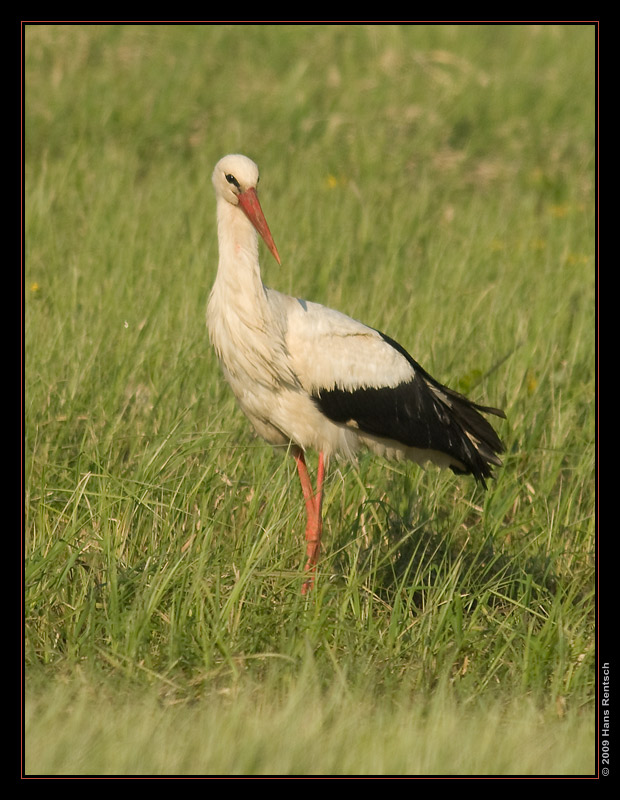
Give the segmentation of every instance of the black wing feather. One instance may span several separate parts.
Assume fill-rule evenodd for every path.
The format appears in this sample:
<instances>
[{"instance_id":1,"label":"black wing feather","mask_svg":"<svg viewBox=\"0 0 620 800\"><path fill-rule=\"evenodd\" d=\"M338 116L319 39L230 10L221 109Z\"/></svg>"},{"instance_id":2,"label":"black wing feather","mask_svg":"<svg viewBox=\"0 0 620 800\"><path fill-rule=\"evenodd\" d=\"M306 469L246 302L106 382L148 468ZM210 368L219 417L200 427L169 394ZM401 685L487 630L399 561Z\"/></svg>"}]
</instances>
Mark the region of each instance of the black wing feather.
<instances>
[{"instance_id":1,"label":"black wing feather","mask_svg":"<svg viewBox=\"0 0 620 800\"><path fill-rule=\"evenodd\" d=\"M436 450L448 455L460 464L451 467L456 473L470 473L486 487L485 478L492 476L492 465L502 465L497 454L503 452L504 448L494 429L480 412L505 417L500 409L475 404L464 396L444 386L431 377L398 343L381 333L382 338L404 356L414 369L413 379L393 387L361 387L351 390L338 388L316 391L314 398L322 412L334 422L344 424L354 421L361 431L371 435L396 441L408 447Z\"/></svg>"}]
</instances>

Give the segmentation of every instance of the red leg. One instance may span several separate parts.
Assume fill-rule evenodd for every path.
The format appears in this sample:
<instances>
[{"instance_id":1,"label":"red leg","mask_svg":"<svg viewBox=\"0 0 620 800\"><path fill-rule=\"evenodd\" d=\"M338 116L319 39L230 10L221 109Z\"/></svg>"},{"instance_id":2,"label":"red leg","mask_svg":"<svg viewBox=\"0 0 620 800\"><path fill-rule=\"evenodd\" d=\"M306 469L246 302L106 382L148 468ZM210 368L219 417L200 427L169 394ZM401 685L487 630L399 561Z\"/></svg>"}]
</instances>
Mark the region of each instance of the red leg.
<instances>
[{"instance_id":1,"label":"red leg","mask_svg":"<svg viewBox=\"0 0 620 800\"><path fill-rule=\"evenodd\" d=\"M316 492L314 492L302 450L296 450L294 454L305 502L307 515L306 535L306 549L307 559L305 570L311 573L310 577L305 581L302 587L302 594L306 594L314 585L314 576L320 550L320 543L322 531L322 503L324 472L325 472L324 457L322 451L319 455Z\"/></svg>"}]
</instances>

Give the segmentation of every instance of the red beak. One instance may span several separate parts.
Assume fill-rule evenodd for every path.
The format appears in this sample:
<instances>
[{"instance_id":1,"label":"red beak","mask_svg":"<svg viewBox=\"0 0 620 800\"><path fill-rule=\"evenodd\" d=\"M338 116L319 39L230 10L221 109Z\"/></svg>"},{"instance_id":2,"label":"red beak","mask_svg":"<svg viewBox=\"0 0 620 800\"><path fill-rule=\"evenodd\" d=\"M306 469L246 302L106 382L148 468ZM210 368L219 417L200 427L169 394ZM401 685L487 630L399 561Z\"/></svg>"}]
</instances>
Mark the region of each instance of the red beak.
<instances>
[{"instance_id":1,"label":"red beak","mask_svg":"<svg viewBox=\"0 0 620 800\"><path fill-rule=\"evenodd\" d=\"M280 257L260 205L255 188L250 188L238 194L239 204L246 215L252 223L267 245L279 264L281 263Z\"/></svg>"}]
</instances>

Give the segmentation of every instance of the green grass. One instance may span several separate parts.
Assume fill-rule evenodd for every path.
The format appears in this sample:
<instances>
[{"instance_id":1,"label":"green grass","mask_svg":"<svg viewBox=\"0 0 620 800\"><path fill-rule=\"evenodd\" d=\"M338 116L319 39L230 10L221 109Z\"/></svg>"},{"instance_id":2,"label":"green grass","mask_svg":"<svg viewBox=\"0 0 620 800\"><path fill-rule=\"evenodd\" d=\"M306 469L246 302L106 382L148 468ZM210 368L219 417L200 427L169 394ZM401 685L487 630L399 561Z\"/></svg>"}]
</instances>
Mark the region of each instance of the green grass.
<instances>
[{"instance_id":1,"label":"green grass","mask_svg":"<svg viewBox=\"0 0 620 800\"><path fill-rule=\"evenodd\" d=\"M25 569L25 774L377 774L591 774L594 769L594 27L588 26L25 26ZM325 490L325 546L315 593L302 599L303 509L293 461L255 439L222 380L206 337L205 306L218 262L211 171L219 156L244 151L262 167L261 201L282 258L281 268L262 250L264 278L273 287L334 306L396 337L438 379L507 412L499 430L507 446L505 464L485 494L471 479L363 457L358 466L332 464Z\"/></svg>"},{"instance_id":2,"label":"green grass","mask_svg":"<svg viewBox=\"0 0 620 800\"><path fill-rule=\"evenodd\" d=\"M242 687L224 688L206 700L189 705L174 701L178 688L171 684L162 698L140 690L95 690L90 682L74 676L71 686L59 684L28 701L25 718L34 731L26 755L26 768L42 774L56 773L60 765L66 774L193 775L410 775L511 774L517 759L523 773L530 775L543 774L551 769L570 776L590 770L593 731L572 711L558 725L556 714L543 713L528 698L505 705L496 700L468 706L464 713L442 692L436 692L430 701L407 695L380 702L348 692L351 687L341 680L325 693L313 683L314 672L305 669L303 688L296 677L294 689L282 692L281 677L273 684L264 679L259 686L245 680Z\"/></svg>"}]
</instances>

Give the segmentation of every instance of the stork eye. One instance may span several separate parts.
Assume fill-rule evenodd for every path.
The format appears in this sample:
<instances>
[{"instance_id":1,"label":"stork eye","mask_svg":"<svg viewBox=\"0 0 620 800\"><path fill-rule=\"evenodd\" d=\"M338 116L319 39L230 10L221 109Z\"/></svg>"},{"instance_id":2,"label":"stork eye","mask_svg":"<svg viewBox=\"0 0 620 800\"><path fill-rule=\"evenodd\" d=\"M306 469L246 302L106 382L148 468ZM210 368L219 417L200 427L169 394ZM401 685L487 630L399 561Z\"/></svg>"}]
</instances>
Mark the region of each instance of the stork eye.
<instances>
[{"instance_id":1,"label":"stork eye","mask_svg":"<svg viewBox=\"0 0 620 800\"><path fill-rule=\"evenodd\" d=\"M240 185L236 178L231 174L226 174L225 177L228 183L235 186L238 189L240 189Z\"/></svg>"}]
</instances>

